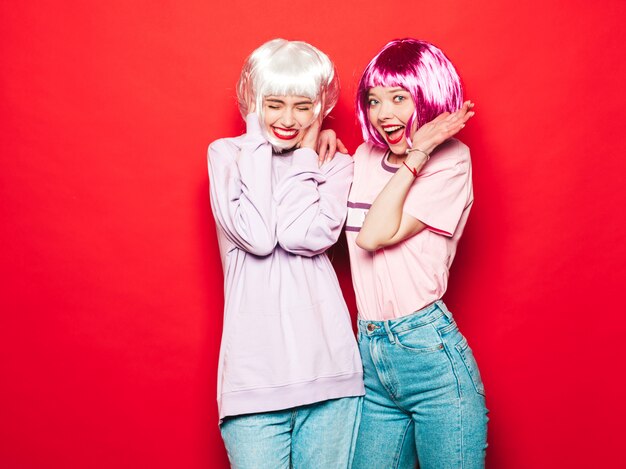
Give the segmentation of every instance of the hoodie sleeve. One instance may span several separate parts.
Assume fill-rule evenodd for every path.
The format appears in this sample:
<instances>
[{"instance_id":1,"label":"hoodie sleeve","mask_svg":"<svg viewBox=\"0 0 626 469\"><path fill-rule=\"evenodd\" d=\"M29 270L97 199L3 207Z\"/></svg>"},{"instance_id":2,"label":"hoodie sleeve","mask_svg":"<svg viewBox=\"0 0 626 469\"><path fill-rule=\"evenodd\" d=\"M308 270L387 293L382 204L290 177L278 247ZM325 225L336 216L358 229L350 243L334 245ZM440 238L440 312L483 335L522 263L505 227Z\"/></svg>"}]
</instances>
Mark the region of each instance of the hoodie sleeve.
<instances>
[{"instance_id":1,"label":"hoodie sleeve","mask_svg":"<svg viewBox=\"0 0 626 469\"><path fill-rule=\"evenodd\" d=\"M249 114L246 119L247 133L235 142L230 139L217 140L210 145L208 151L208 166L210 185L210 195L211 205L218 229L222 230L227 239L237 247L254 255L263 256L271 254L277 244L276 231L276 212L272 194L272 178L271 174L272 154L271 146L262 135L257 114Z\"/></svg>"},{"instance_id":2,"label":"hoodie sleeve","mask_svg":"<svg viewBox=\"0 0 626 469\"><path fill-rule=\"evenodd\" d=\"M295 151L293 164L276 189L274 195L277 213L277 236L279 245L285 250L291 253L309 257L322 253L337 241L346 218L347 210L347 200L353 174L353 162L350 156L338 153L331 161L318 168L318 156L312 149L300 149Z\"/></svg>"}]
</instances>

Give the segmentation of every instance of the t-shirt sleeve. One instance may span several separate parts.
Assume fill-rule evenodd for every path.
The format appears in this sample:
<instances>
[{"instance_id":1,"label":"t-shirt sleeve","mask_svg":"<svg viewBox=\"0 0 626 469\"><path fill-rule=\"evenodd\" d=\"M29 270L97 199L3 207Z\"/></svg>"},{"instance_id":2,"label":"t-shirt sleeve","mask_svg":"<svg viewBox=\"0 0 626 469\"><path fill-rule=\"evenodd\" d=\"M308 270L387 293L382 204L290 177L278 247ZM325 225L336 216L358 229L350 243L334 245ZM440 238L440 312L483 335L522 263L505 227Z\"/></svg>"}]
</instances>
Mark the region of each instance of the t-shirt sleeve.
<instances>
[{"instance_id":1,"label":"t-shirt sleeve","mask_svg":"<svg viewBox=\"0 0 626 469\"><path fill-rule=\"evenodd\" d=\"M464 210L471 202L471 165L468 147L458 141L451 141L444 144L442 148L435 153L417 177L406 199L403 211L425 224L430 230L449 237L453 236Z\"/></svg>"}]
</instances>

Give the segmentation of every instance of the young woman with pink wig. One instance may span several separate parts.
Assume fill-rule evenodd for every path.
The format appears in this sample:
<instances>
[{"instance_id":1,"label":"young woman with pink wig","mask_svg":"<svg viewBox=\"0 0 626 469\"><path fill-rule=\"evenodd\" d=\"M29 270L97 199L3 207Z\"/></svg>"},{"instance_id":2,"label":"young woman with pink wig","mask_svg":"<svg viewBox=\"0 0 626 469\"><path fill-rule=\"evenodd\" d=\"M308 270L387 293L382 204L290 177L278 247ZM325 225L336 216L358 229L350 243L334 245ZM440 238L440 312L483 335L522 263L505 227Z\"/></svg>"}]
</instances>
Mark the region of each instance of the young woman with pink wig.
<instances>
[{"instance_id":1,"label":"young woman with pink wig","mask_svg":"<svg viewBox=\"0 0 626 469\"><path fill-rule=\"evenodd\" d=\"M464 102L459 76L448 58L436 47L424 41L404 39L391 41L370 62L360 80L357 98L357 111L365 141L356 151L353 183L348 201L349 210L346 229L359 316L358 335L366 390L353 468L413 468L418 462L421 469L484 467L487 422L483 383L471 350L442 299L447 287L450 267L473 202L471 159L468 147L453 137L474 113L472 102Z\"/></svg>"}]
</instances>

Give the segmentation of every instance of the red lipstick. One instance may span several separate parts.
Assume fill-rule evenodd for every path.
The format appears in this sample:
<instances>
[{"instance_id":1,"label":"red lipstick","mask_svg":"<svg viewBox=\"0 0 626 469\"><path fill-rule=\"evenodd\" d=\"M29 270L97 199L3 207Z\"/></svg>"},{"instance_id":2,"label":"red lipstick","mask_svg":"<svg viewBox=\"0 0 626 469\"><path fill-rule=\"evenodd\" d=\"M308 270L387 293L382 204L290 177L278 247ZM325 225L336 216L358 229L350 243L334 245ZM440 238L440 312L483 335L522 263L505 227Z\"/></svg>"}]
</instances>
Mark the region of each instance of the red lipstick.
<instances>
[{"instance_id":1,"label":"red lipstick","mask_svg":"<svg viewBox=\"0 0 626 469\"><path fill-rule=\"evenodd\" d=\"M287 129L275 127L271 127L273 132L276 137L282 140L291 140L297 136L299 132L299 130L291 129ZM283 132L281 133L278 132Z\"/></svg>"},{"instance_id":2,"label":"red lipstick","mask_svg":"<svg viewBox=\"0 0 626 469\"><path fill-rule=\"evenodd\" d=\"M389 128L399 127L399 124L391 124L382 126L383 130L385 131L385 135L388 143L393 145L399 143L402 139L404 135L404 131L405 127L403 126L394 131L389 133L385 130ZM392 137L393 134L396 137Z\"/></svg>"},{"instance_id":3,"label":"red lipstick","mask_svg":"<svg viewBox=\"0 0 626 469\"><path fill-rule=\"evenodd\" d=\"M403 134L401 131L396 139L392 139L389 135L387 139L390 144L396 144L400 142L402 140Z\"/></svg>"}]
</instances>

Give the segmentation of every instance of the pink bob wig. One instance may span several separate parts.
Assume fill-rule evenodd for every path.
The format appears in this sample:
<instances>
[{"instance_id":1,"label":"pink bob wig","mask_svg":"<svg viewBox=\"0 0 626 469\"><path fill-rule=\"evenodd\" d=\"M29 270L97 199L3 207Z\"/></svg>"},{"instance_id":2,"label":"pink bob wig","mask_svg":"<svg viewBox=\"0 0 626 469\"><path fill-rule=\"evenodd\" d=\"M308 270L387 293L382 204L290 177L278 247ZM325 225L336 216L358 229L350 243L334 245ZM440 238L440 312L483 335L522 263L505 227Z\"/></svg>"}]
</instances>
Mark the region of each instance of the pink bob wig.
<instances>
[{"instance_id":1,"label":"pink bob wig","mask_svg":"<svg viewBox=\"0 0 626 469\"><path fill-rule=\"evenodd\" d=\"M425 41L408 38L391 41L385 45L364 70L358 86L356 104L357 114L365 141L385 149L387 145L368 119L369 104L368 91L374 87L400 87L408 91L413 99L416 109L406 127L407 140L411 145L410 134L413 123L417 122L418 128L444 112L453 112L461 108L463 101L463 92L459 77L453 65L440 49Z\"/></svg>"}]
</instances>

